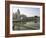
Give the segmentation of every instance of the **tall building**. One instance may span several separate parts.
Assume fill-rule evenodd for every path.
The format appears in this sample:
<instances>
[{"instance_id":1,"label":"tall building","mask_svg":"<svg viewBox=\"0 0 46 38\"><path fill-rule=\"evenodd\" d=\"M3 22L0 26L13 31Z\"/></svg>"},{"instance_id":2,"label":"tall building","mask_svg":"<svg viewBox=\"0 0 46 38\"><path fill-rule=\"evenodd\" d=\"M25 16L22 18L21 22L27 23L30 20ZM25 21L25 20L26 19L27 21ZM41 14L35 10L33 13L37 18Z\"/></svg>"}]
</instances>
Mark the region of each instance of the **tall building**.
<instances>
[{"instance_id":1,"label":"tall building","mask_svg":"<svg viewBox=\"0 0 46 38\"><path fill-rule=\"evenodd\" d=\"M17 9L17 20L20 21L20 11L21 10Z\"/></svg>"},{"instance_id":2,"label":"tall building","mask_svg":"<svg viewBox=\"0 0 46 38\"><path fill-rule=\"evenodd\" d=\"M20 10L18 9L17 8L17 13L20 14Z\"/></svg>"}]
</instances>

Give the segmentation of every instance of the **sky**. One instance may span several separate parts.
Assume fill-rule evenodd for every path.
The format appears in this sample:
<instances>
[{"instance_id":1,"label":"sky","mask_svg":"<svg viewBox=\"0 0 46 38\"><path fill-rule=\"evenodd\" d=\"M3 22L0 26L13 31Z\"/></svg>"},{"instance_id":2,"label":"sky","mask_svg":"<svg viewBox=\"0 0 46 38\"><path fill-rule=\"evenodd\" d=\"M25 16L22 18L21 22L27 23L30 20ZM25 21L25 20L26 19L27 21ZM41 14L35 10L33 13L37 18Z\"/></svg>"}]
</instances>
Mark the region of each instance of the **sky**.
<instances>
[{"instance_id":1,"label":"sky","mask_svg":"<svg viewBox=\"0 0 46 38\"><path fill-rule=\"evenodd\" d=\"M23 14L27 16L28 17L36 16L40 16L40 8L36 8L28 7L13 7L12 10L13 13L16 13L18 8L20 10L20 14Z\"/></svg>"}]
</instances>

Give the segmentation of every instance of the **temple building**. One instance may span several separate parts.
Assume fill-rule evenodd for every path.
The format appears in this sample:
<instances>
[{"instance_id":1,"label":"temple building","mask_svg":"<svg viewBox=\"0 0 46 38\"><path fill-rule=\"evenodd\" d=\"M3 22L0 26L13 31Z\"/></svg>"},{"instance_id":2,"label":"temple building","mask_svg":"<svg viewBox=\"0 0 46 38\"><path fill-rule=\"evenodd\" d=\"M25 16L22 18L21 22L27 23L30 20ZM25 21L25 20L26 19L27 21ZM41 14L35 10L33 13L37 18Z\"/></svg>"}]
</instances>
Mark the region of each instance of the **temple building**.
<instances>
[{"instance_id":1,"label":"temple building","mask_svg":"<svg viewBox=\"0 0 46 38\"><path fill-rule=\"evenodd\" d=\"M18 8L17 12L13 15L13 21L19 21L20 19L20 12Z\"/></svg>"}]
</instances>

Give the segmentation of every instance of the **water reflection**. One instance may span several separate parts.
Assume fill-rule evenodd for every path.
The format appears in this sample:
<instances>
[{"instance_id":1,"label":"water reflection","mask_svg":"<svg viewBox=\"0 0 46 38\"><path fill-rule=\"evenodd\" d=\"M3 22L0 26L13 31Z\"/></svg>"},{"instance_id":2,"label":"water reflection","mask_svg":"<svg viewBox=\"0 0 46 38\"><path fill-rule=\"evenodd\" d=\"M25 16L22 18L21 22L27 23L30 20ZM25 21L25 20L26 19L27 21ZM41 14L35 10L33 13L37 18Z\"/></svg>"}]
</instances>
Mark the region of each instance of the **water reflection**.
<instances>
[{"instance_id":1,"label":"water reflection","mask_svg":"<svg viewBox=\"0 0 46 38\"><path fill-rule=\"evenodd\" d=\"M14 22L13 28L14 26L13 30L36 30L40 29L40 22L34 23L36 22Z\"/></svg>"}]
</instances>

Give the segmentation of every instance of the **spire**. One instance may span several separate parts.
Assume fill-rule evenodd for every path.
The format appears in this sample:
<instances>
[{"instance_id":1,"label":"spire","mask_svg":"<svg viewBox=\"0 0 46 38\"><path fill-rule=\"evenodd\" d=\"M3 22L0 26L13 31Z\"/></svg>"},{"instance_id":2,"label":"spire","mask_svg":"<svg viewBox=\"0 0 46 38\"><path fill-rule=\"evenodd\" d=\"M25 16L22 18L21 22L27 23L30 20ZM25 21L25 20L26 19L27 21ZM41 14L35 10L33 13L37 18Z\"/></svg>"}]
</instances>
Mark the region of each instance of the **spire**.
<instances>
[{"instance_id":1,"label":"spire","mask_svg":"<svg viewBox=\"0 0 46 38\"><path fill-rule=\"evenodd\" d=\"M17 10L18 14L20 14L20 10L18 8Z\"/></svg>"}]
</instances>

